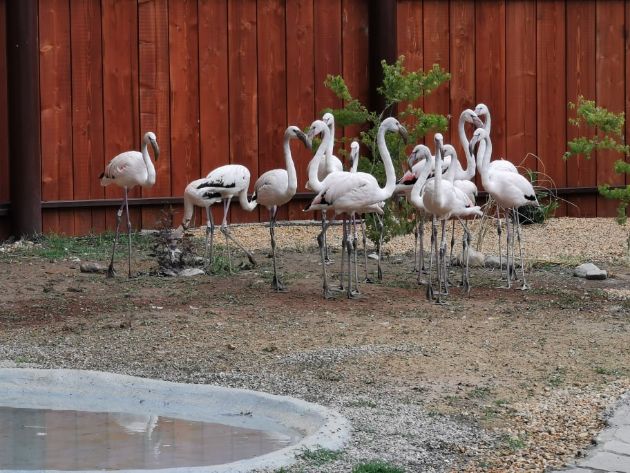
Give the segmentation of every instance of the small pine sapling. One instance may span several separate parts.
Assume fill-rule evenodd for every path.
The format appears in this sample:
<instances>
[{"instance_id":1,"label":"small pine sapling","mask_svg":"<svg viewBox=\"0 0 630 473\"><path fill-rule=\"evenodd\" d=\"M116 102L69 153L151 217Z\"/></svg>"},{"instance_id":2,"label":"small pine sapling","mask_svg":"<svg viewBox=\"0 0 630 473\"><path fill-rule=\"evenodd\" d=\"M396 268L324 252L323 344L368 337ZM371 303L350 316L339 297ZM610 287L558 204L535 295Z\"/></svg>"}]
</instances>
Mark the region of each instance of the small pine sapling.
<instances>
[{"instance_id":1,"label":"small pine sapling","mask_svg":"<svg viewBox=\"0 0 630 473\"><path fill-rule=\"evenodd\" d=\"M573 156L582 155L589 160L593 152L599 150L610 150L620 153L626 157L630 156L630 146L624 144L624 134L625 114L610 112L606 108L596 105L594 101L586 100L581 95L576 103L569 102L569 109L576 111L576 118L570 118L569 123L577 127L585 125L599 132L599 135L595 134L589 137L582 136L568 141L568 150L564 156L565 160ZM619 224L626 225L628 216L628 207L630 203L630 183L624 187L613 188L608 184L603 184L598 186L599 193L606 198L619 200L617 220ZM614 169L617 174L630 174L630 164L621 159L615 162ZM630 230L627 239L627 251L630 256Z\"/></svg>"}]
</instances>

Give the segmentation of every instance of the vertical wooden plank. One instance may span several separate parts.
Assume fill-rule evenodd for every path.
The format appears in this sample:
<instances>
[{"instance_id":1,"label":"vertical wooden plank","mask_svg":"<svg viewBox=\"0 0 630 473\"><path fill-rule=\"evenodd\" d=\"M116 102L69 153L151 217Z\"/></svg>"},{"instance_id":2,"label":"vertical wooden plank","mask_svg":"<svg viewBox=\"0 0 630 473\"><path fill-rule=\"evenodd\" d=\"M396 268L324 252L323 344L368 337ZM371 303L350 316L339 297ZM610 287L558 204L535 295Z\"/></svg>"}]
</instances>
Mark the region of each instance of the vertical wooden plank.
<instances>
[{"instance_id":1,"label":"vertical wooden plank","mask_svg":"<svg viewBox=\"0 0 630 473\"><path fill-rule=\"evenodd\" d=\"M197 3L191 0L169 2L169 41L171 100L171 151L175 162L172 168L172 195L182 195L187 183L201 176L199 144L199 109L198 96L199 92L198 33ZM180 222L182 217L180 208L174 217L176 222Z\"/></svg>"},{"instance_id":2,"label":"vertical wooden plank","mask_svg":"<svg viewBox=\"0 0 630 473\"><path fill-rule=\"evenodd\" d=\"M204 176L214 169L225 164L229 163L230 151L229 125L228 60L228 23L227 0L200 0L198 5L199 25L199 57L200 79L199 83L200 111L200 135L201 171L200 176ZM215 221L219 221L222 216L222 206L218 205L213 210Z\"/></svg>"},{"instance_id":3,"label":"vertical wooden plank","mask_svg":"<svg viewBox=\"0 0 630 473\"><path fill-rule=\"evenodd\" d=\"M6 46L6 0L0 1L0 203L6 202L10 199L9 176L9 153L8 130L8 108L7 85L7 69Z\"/></svg>"},{"instance_id":4,"label":"vertical wooden plank","mask_svg":"<svg viewBox=\"0 0 630 473\"><path fill-rule=\"evenodd\" d=\"M433 0L425 0L423 4L423 49L424 71L430 70L434 64L438 64L445 70L450 70L450 44L448 27L439 27L443 24L448 26L449 12L449 2ZM431 113L449 114L450 100L450 87L448 83L441 86L424 99L425 111ZM450 143L450 130L444 133L445 142ZM427 141L433 149L433 137L427 137Z\"/></svg>"},{"instance_id":5,"label":"vertical wooden plank","mask_svg":"<svg viewBox=\"0 0 630 473\"><path fill-rule=\"evenodd\" d=\"M624 111L625 92L624 83L625 66L624 61L624 36L625 10L623 2L607 1L596 2L596 41L597 45L596 58L596 73L597 103L615 113ZM614 172L614 162L620 157L617 153L609 151L599 151L597 157L597 180L598 184L620 185L625 183L624 177ZM598 195L597 204L597 216L616 216L617 202Z\"/></svg>"},{"instance_id":6,"label":"vertical wooden plank","mask_svg":"<svg viewBox=\"0 0 630 473\"><path fill-rule=\"evenodd\" d=\"M258 66L258 167L259 175L268 170L285 167L283 147L283 136L287 123L287 100L286 53L285 46L286 38L284 1L278 0L269 0L258 3L257 14L257 32L259 48L257 62ZM278 219L283 220L287 219L288 213L285 205L279 210ZM261 211L261 220L266 221L269 215L264 207ZM253 174L252 181L256 180L257 176Z\"/></svg>"},{"instance_id":7,"label":"vertical wooden plank","mask_svg":"<svg viewBox=\"0 0 630 473\"><path fill-rule=\"evenodd\" d=\"M457 151L462 166L466 167L464 150L461 145L457 130L460 113L467 108L474 109L475 83L475 3L464 0L451 1L450 14L450 70L451 74L450 89L450 102L451 118L450 122L451 140ZM472 134L472 130L467 130L469 140Z\"/></svg>"},{"instance_id":8,"label":"vertical wooden plank","mask_svg":"<svg viewBox=\"0 0 630 473\"><path fill-rule=\"evenodd\" d=\"M40 85L41 119L42 173L42 200L73 199L72 136L71 109L72 105L71 88L70 21L69 2L65 0L42 0L39 4L39 17L46 20L39 22L40 48ZM43 213L43 231L72 235L74 231L74 220L67 212L62 215L54 210Z\"/></svg>"},{"instance_id":9,"label":"vertical wooden plank","mask_svg":"<svg viewBox=\"0 0 630 473\"><path fill-rule=\"evenodd\" d=\"M577 97L581 95L588 99L594 99L596 95L596 12L595 1L567 2L567 70L570 74L567 78L567 101L577 102ZM567 163L567 182L569 187L596 186L597 182L597 175L596 170L597 156L593 155L592 159L587 160L582 157L571 158ZM567 206L568 215L578 217L593 217L597 215L596 200L595 196L577 196L572 199L572 205ZM567 140L580 136L590 135L593 131L584 126L579 128L568 126L567 131Z\"/></svg>"},{"instance_id":10,"label":"vertical wooden plank","mask_svg":"<svg viewBox=\"0 0 630 473\"><path fill-rule=\"evenodd\" d=\"M476 3L476 63L476 101L488 105L492 118L492 131L493 155L494 159L506 157L506 101L505 62L505 39L506 35L505 26L505 0L483 0Z\"/></svg>"},{"instance_id":11,"label":"vertical wooden plank","mask_svg":"<svg viewBox=\"0 0 630 473\"><path fill-rule=\"evenodd\" d=\"M526 157L528 153L536 153L536 48L532 46L536 44L536 3L530 0L506 1L506 61L505 65L506 71L506 156L515 164L534 171L538 168L535 156Z\"/></svg>"},{"instance_id":12,"label":"vertical wooden plank","mask_svg":"<svg viewBox=\"0 0 630 473\"><path fill-rule=\"evenodd\" d=\"M313 22L314 14L312 0L291 0L286 3L287 73L287 120L289 124L298 126L302 129L308 127L315 117L314 100L314 58L313 51L314 41L313 30L314 26ZM303 192L307 181L306 168L308 162L312 156L310 151L299 145L293 148L293 156L298 177L298 192ZM289 204L289 219L296 220L311 218L303 212L304 202L293 200Z\"/></svg>"},{"instance_id":13,"label":"vertical wooden plank","mask_svg":"<svg viewBox=\"0 0 630 473\"><path fill-rule=\"evenodd\" d=\"M149 189L142 189L142 197L171 196L171 169L169 95L169 31L168 4L167 0L142 0L138 4L139 28L139 86L140 108L140 126L141 134L151 131L155 132L160 150L160 157L155 164L157 177L155 185ZM162 208L149 208L141 209L142 228L156 228L162 215Z\"/></svg>"},{"instance_id":14,"label":"vertical wooden plank","mask_svg":"<svg viewBox=\"0 0 630 473\"><path fill-rule=\"evenodd\" d=\"M342 64L343 76L354 96L364 103L369 103L370 98L369 81L369 41L368 33L369 17L369 3L361 0L343 0L342 7ZM344 150L349 154L351 140L358 139L363 126L352 126L344 128L343 133L345 143ZM342 153L338 149L337 156L344 161Z\"/></svg>"},{"instance_id":15,"label":"vertical wooden plank","mask_svg":"<svg viewBox=\"0 0 630 473\"><path fill-rule=\"evenodd\" d=\"M105 162L109 162L113 157L124 151L140 149L141 137L139 126L138 75L138 38L137 29L138 23L136 2L111 0L101 0L102 22L103 76L104 138L104 154ZM123 191L115 185L111 185L106 188L105 194L107 198L122 198ZM112 208L106 212L106 225L109 230L115 229L116 217ZM138 209L130 209L132 225L136 228L140 225L140 213ZM140 189L134 189L129 195L137 198L140 194Z\"/></svg>"},{"instance_id":16,"label":"vertical wooden plank","mask_svg":"<svg viewBox=\"0 0 630 473\"><path fill-rule=\"evenodd\" d=\"M625 62L626 67L625 72L625 114L626 122L625 142L630 144L630 125L629 121L630 117L630 33L630 0L626 0L625 5L625 22L626 34L625 36L626 40L625 49L626 53ZM626 174L625 179L626 185L630 184L630 175ZM626 156L625 161L630 163L630 157Z\"/></svg>"},{"instance_id":17,"label":"vertical wooden plank","mask_svg":"<svg viewBox=\"0 0 630 473\"><path fill-rule=\"evenodd\" d=\"M101 34L101 13L99 0L79 0L71 3L72 80L72 116L73 138L72 142L74 194L74 199L103 199L104 191L97 177L103 171L103 114ZM92 232L102 232L105 228L105 215L103 209L75 209L75 232L80 235Z\"/></svg>"},{"instance_id":18,"label":"vertical wooden plank","mask_svg":"<svg viewBox=\"0 0 630 473\"><path fill-rule=\"evenodd\" d=\"M423 6L421 1L411 0L401 0L397 2L397 56L405 56L405 67L409 70L413 70L424 69L423 54ZM424 108L424 100L422 96L413 104L417 107ZM425 142L423 138L420 142Z\"/></svg>"},{"instance_id":19,"label":"vertical wooden plank","mask_svg":"<svg viewBox=\"0 0 630 473\"><path fill-rule=\"evenodd\" d=\"M257 6L255 0L234 0L228 2L228 30L229 66L229 96L230 110L229 114L230 130L230 163L241 164L247 167L251 173L250 192L258 174L258 119L257 104L258 100L257 61L257 19L256 14ZM232 206L231 217L234 222L258 221L258 208L252 212L243 211L237 203Z\"/></svg>"},{"instance_id":20,"label":"vertical wooden plank","mask_svg":"<svg viewBox=\"0 0 630 473\"><path fill-rule=\"evenodd\" d=\"M543 159L544 166L539 163L538 172L545 172L554 182L556 187L563 187L567 185L566 163L563 159L563 154L566 148L566 107L565 26L565 3L561 1L541 1L537 2L537 114L538 155ZM566 204L561 204L556 215L561 216L566 215Z\"/></svg>"},{"instance_id":21,"label":"vertical wooden plank","mask_svg":"<svg viewBox=\"0 0 630 473\"><path fill-rule=\"evenodd\" d=\"M342 73L342 43L341 20L341 0L327 0L322 2L314 2L314 36L315 46L314 50L315 62L314 66L315 76L315 114L317 118L321 118L323 110L327 108L337 108L341 106L341 101L323 85L328 74L337 75ZM351 90L351 94L355 94L355 91ZM339 136L340 132L335 134Z\"/></svg>"}]
</instances>

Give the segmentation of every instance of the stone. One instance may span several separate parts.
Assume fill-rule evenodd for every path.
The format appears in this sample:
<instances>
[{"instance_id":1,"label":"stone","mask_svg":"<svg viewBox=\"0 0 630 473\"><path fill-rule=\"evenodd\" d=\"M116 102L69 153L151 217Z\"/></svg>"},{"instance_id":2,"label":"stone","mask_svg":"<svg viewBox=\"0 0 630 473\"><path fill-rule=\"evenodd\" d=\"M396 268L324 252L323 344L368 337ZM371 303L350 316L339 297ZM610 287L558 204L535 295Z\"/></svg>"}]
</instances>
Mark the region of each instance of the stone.
<instances>
[{"instance_id":1,"label":"stone","mask_svg":"<svg viewBox=\"0 0 630 473\"><path fill-rule=\"evenodd\" d=\"M599 269L596 271L591 271L587 272L586 276L586 279L591 280L603 280L607 279L607 272L608 271Z\"/></svg>"},{"instance_id":2,"label":"stone","mask_svg":"<svg viewBox=\"0 0 630 473\"><path fill-rule=\"evenodd\" d=\"M579 277L585 278L588 273L591 272L600 271L600 270L597 266L592 263L585 263L578 266L574 269L574 276Z\"/></svg>"},{"instance_id":3,"label":"stone","mask_svg":"<svg viewBox=\"0 0 630 473\"><path fill-rule=\"evenodd\" d=\"M198 268L188 268L181 270L178 274L178 276L185 277L191 277L205 274L206 273L202 270Z\"/></svg>"},{"instance_id":4,"label":"stone","mask_svg":"<svg viewBox=\"0 0 630 473\"><path fill-rule=\"evenodd\" d=\"M95 262L85 262L80 264L80 271L83 273L105 273L107 270L107 266L102 265L101 263Z\"/></svg>"},{"instance_id":5,"label":"stone","mask_svg":"<svg viewBox=\"0 0 630 473\"><path fill-rule=\"evenodd\" d=\"M490 255L485 258L484 265L487 268L497 269L501 268L499 256ZM505 269L507 265L505 256L503 256L502 263L503 269ZM520 268L521 266L520 260L516 260L514 264L516 268Z\"/></svg>"},{"instance_id":6,"label":"stone","mask_svg":"<svg viewBox=\"0 0 630 473\"><path fill-rule=\"evenodd\" d=\"M370 253L369 255L368 253L368 258L375 260L378 260L378 254L376 253Z\"/></svg>"}]
</instances>

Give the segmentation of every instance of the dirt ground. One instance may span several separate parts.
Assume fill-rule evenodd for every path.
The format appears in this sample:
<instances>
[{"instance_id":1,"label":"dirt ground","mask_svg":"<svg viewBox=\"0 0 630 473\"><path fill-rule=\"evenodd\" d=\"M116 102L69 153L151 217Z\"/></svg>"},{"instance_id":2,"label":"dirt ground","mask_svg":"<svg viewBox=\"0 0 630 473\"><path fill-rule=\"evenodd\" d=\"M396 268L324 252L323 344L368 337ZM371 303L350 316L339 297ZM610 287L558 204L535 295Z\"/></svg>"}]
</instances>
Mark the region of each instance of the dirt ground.
<instances>
[{"instance_id":1,"label":"dirt ground","mask_svg":"<svg viewBox=\"0 0 630 473\"><path fill-rule=\"evenodd\" d=\"M280 245L281 269L289 291L277 294L271 290L271 264L266 247L266 228L259 228L256 268L190 278L166 278L154 274L156 263L147 251L135 251L133 279L124 278L124 261L119 258L119 275L113 279L78 271L80 253L50 258L31 250L8 250L0 255L0 359L11 365L94 369L196 383L217 383L292 395L334 407L350 418L355 430L352 443L344 454L322 459L307 455L290 471L349 471L361 461L380 459L410 471L538 471L561 466L588 447L594 434L603 426L602 414L630 385L630 266L620 257L599 260L612 277L604 281L587 281L572 276L573 266L539 261L528 273L532 290L500 289L498 270L472 268L472 292L467 296L454 287L445 306L429 303L415 280L410 255L391 251L385 260L383 284L362 284L360 299L322 299L319 258L311 243L288 250ZM337 284L339 253L333 253L333 284ZM596 224L586 234L599 231ZM235 251L236 263L244 259Z\"/></svg>"}]
</instances>

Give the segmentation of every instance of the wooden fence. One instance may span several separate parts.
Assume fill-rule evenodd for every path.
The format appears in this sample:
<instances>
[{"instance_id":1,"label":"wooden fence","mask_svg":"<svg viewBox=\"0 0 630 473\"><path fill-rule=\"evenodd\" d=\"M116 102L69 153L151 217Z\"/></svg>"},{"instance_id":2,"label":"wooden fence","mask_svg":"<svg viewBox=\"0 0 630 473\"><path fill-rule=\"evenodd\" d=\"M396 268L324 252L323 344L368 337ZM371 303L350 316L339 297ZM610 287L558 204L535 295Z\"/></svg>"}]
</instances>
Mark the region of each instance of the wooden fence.
<instances>
[{"instance_id":1,"label":"wooden fence","mask_svg":"<svg viewBox=\"0 0 630 473\"><path fill-rule=\"evenodd\" d=\"M41 176L44 231L74 234L103 231L114 224L114 209L100 206L72 207L68 202L121 197L120 188L102 188L97 178L107 161L123 150L138 149L143 131L154 130L162 151L157 165L158 181L152 189L133 192L135 197L180 197L186 184L225 162L245 164L254 178L268 169L283 166L282 135L287 123L305 127L326 108L341 104L322 84L327 74L343 74L355 96L366 102L369 98L369 1L358 0L39 0L39 45L41 125ZM484 101L492 110L494 153L550 176L558 188L572 188L563 196L572 203L560 207L558 215L613 216L615 204L595 195L592 188L599 183L624 184L624 177L613 174L614 155L600 152L596 159L563 161L566 141L578 133L567 126L567 102L582 94L617 112L630 109L630 62L625 58L629 48L630 1L422 1L400 0L396 4L396 43L409 68L430 68L435 62L451 72L451 82L423 100L425 111L451 114L451 129L462 109ZM0 50L0 203L9 201L6 67L5 47ZM152 227L160 216L160 207L141 206L131 210L134 226ZM309 152L295 148L300 190L304 183ZM233 221L252 221L268 217L258 211L249 214L236 208L231 212ZM282 210L281 218L304 218L301 201ZM0 0L0 34L5 32L5 0ZM356 129L338 131L352 137Z\"/></svg>"}]
</instances>

